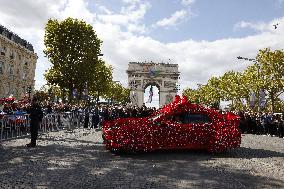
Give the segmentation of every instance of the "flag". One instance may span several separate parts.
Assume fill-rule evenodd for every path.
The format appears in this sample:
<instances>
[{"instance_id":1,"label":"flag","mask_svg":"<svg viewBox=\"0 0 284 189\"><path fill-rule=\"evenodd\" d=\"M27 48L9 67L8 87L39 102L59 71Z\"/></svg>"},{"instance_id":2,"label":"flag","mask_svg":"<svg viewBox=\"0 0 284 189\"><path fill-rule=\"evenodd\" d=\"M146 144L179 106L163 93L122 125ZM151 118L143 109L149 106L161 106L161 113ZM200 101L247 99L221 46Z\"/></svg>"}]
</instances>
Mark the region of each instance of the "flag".
<instances>
[{"instance_id":1,"label":"flag","mask_svg":"<svg viewBox=\"0 0 284 189\"><path fill-rule=\"evenodd\" d=\"M240 101L242 101L242 105L245 106L247 105L247 100L245 98Z\"/></svg>"},{"instance_id":2,"label":"flag","mask_svg":"<svg viewBox=\"0 0 284 189\"><path fill-rule=\"evenodd\" d=\"M77 89L74 89L73 92L73 98L76 98L77 96Z\"/></svg>"},{"instance_id":3,"label":"flag","mask_svg":"<svg viewBox=\"0 0 284 189\"><path fill-rule=\"evenodd\" d=\"M254 92L252 90L250 93L250 107L253 108L254 108L256 99L256 96Z\"/></svg>"},{"instance_id":4,"label":"flag","mask_svg":"<svg viewBox=\"0 0 284 189\"><path fill-rule=\"evenodd\" d=\"M149 97L147 103L151 103L152 102L153 92L153 86L151 85L149 93Z\"/></svg>"},{"instance_id":5,"label":"flag","mask_svg":"<svg viewBox=\"0 0 284 189\"><path fill-rule=\"evenodd\" d=\"M266 96L265 92L262 88L259 92L259 105L262 110L264 108L266 104L266 100L265 96Z\"/></svg>"}]
</instances>

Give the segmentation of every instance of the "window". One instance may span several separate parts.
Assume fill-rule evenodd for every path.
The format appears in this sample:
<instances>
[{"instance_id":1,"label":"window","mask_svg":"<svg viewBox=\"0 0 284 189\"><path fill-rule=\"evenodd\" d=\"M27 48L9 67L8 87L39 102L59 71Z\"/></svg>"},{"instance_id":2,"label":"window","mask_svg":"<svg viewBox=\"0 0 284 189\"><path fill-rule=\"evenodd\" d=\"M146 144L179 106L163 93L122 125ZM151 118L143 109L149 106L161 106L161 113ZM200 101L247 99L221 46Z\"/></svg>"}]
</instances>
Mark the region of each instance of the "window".
<instances>
[{"instance_id":1,"label":"window","mask_svg":"<svg viewBox=\"0 0 284 189\"><path fill-rule=\"evenodd\" d=\"M14 59L15 57L14 52L10 52L10 59Z\"/></svg>"},{"instance_id":2,"label":"window","mask_svg":"<svg viewBox=\"0 0 284 189\"><path fill-rule=\"evenodd\" d=\"M5 55L5 47L1 47L0 45L0 55Z\"/></svg>"},{"instance_id":3,"label":"window","mask_svg":"<svg viewBox=\"0 0 284 189\"><path fill-rule=\"evenodd\" d=\"M0 61L0 74L3 74L4 70L4 62L2 61Z\"/></svg>"},{"instance_id":4,"label":"window","mask_svg":"<svg viewBox=\"0 0 284 189\"><path fill-rule=\"evenodd\" d=\"M10 65L9 71L9 75L13 75L13 73L14 65Z\"/></svg>"},{"instance_id":5,"label":"window","mask_svg":"<svg viewBox=\"0 0 284 189\"><path fill-rule=\"evenodd\" d=\"M211 123L211 122L210 118L206 115L204 114L200 114L196 113L196 114L189 113L185 115L184 119L184 123L190 124L199 123Z\"/></svg>"},{"instance_id":6,"label":"window","mask_svg":"<svg viewBox=\"0 0 284 189\"><path fill-rule=\"evenodd\" d=\"M180 113L176 114L172 116L169 117L169 120L170 118L173 122L181 124L186 124L187 123L186 120L186 113Z\"/></svg>"}]
</instances>

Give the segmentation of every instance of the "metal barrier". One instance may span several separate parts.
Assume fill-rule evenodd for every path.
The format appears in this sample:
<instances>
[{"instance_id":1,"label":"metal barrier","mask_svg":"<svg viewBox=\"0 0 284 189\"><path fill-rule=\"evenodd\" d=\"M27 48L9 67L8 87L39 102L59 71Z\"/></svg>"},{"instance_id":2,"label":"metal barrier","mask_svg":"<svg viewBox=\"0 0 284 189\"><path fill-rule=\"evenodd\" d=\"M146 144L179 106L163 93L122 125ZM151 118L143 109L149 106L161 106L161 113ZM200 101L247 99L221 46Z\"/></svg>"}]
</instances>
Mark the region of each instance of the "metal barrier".
<instances>
[{"instance_id":1,"label":"metal barrier","mask_svg":"<svg viewBox=\"0 0 284 189\"><path fill-rule=\"evenodd\" d=\"M63 112L61 113L54 113L45 115L43 118L39 128L39 133L43 133L47 132L63 130L72 130L76 128L83 127L85 115L83 113L77 112ZM0 141L15 138L29 135L30 125L30 121L29 114L25 114L23 115L5 115L0 117L0 122L1 136ZM90 121L87 125L91 125Z\"/></svg>"},{"instance_id":2,"label":"metal barrier","mask_svg":"<svg viewBox=\"0 0 284 189\"><path fill-rule=\"evenodd\" d=\"M0 140L18 137L25 135L28 133L29 133L30 121L29 116L28 114L24 114L22 115L5 115L0 118L1 134L1 138Z\"/></svg>"}]
</instances>

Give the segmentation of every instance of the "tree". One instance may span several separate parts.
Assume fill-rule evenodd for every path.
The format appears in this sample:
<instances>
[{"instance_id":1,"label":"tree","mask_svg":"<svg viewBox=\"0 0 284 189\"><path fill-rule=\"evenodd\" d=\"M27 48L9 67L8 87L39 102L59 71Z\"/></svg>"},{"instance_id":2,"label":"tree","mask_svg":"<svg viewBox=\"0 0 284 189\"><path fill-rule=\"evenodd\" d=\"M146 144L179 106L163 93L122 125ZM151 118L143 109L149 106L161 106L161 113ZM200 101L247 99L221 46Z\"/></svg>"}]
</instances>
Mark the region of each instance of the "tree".
<instances>
[{"instance_id":1,"label":"tree","mask_svg":"<svg viewBox=\"0 0 284 189\"><path fill-rule=\"evenodd\" d=\"M45 75L46 80L50 83L67 89L71 98L73 89L76 88L79 94L85 89L87 83L92 83L96 74L94 74L97 70L96 65L99 61L98 56L100 53L100 46L102 42L97 36L92 26L81 20L69 18L65 20L61 21L49 19L46 25L45 30L44 42L45 46L44 53L48 58L52 65Z\"/></svg>"},{"instance_id":2,"label":"tree","mask_svg":"<svg viewBox=\"0 0 284 189\"><path fill-rule=\"evenodd\" d=\"M265 49L261 50L260 50L256 58L258 63L259 63L261 74L262 74L260 79L262 80L263 86L262 90L263 88L267 91L269 98L267 99L271 101L271 109L273 113L275 109L275 101L279 101L279 97L284 91L284 51L282 50L278 50L272 51L268 48Z\"/></svg>"},{"instance_id":3,"label":"tree","mask_svg":"<svg viewBox=\"0 0 284 189\"><path fill-rule=\"evenodd\" d=\"M97 98L98 100L99 96L105 96L108 92L111 87L112 83L113 76L112 75L112 70L113 70L111 66L107 66L105 62L104 61L100 59L96 65L95 70L88 83L88 88L87 86L90 95Z\"/></svg>"},{"instance_id":4,"label":"tree","mask_svg":"<svg viewBox=\"0 0 284 189\"><path fill-rule=\"evenodd\" d=\"M198 89L195 89L187 88L183 90L182 95L187 97L189 101L195 103L199 103L200 101L200 95Z\"/></svg>"},{"instance_id":5,"label":"tree","mask_svg":"<svg viewBox=\"0 0 284 189\"><path fill-rule=\"evenodd\" d=\"M250 91L256 92L258 98L256 101L257 106L254 107L254 110L260 110L260 106L259 99L260 90L264 90L267 92L268 96L267 106L265 110L271 109L274 113L274 111L284 112L283 100L279 98L284 91L284 50L278 50L272 51L268 48L260 50L257 56L254 64L249 66L242 72L229 71L225 73L219 77L213 77L208 80L207 84L203 85L199 85L198 89L195 90L191 89L185 89L182 94L185 95L192 101L202 101L206 105L211 106L215 104L218 106L218 100L232 100L232 108L236 110L244 110L243 99L245 99L249 103Z\"/></svg>"},{"instance_id":6,"label":"tree","mask_svg":"<svg viewBox=\"0 0 284 189\"><path fill-rule=\"evenodd\" d=\"M129 102L130 102L130 89L128 89L124 87L119 83L113 82L108 92L107 97L107 98L111 99L112 102L116 102L120 103L125 104Z\"/></svg>"}]
</instances>

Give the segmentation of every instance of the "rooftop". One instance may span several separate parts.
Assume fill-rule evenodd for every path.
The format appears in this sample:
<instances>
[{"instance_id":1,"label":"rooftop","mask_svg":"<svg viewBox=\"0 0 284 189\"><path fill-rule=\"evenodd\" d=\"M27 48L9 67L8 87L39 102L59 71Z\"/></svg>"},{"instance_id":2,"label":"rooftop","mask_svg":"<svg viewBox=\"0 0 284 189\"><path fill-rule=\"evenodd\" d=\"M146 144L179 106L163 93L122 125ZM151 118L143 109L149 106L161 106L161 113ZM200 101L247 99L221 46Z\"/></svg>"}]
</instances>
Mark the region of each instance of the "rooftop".
<instances>
[{"instance_id":1,"label":"rooftop","mask_svg":"<svg viewBox=\"0 0 284 189\"><path fill-rule=\"evenodd\" d=\"M0 35L1 35L14 42L20 45L30 51L34 52L34 50L32 44L31 44L25 40L21 38L16 34L12 32L6 28L4 26L0 25Z\"/></svg>"}]
</instances>

